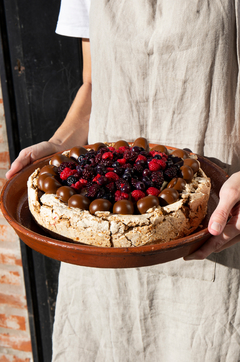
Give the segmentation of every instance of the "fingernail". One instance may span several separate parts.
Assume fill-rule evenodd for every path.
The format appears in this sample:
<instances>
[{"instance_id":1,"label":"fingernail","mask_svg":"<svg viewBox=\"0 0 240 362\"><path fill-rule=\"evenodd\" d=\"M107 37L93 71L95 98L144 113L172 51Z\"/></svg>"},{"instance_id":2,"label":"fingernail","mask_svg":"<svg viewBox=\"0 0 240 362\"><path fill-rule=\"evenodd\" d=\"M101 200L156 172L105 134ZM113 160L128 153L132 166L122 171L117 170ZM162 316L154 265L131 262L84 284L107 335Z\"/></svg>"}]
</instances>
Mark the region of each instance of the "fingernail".
<instances>
[{"instance_id":1,"label":"fingernail","mask_svg":"<svg viewBox=\"0 0 240 362\"><path fill-rule=\"evenodd\" d=\"M213 222L211 225L211 229L212 229L217 232L221 232L221 228L222 228L220 224L216 222Z\"/></svg>"}]
</instances>

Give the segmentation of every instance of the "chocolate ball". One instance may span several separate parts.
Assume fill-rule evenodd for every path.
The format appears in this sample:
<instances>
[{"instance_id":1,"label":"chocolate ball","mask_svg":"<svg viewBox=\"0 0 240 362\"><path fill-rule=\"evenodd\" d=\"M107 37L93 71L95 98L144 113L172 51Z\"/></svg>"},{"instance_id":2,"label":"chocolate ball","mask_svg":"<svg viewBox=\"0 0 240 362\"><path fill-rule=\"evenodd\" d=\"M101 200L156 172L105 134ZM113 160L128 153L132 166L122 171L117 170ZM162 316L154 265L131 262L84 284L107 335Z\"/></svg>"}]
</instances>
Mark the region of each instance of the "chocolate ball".
<instances>
[{"instance_id":1,"label":"chocolate ball","mask_svg":"<svg viewBox=\"0 0 240 362\"><path fill-rule=\"evenodd\" d=\"M95 212L100 211L110 211L112 207L112 203L109 200L105 199L94 199L96 200L92 201L89 207L89 210L91 214L95 214Z\"/></svg>"},{"instance_id":2,"label":"chocolate ball","mask_svg":"<svg viewBox=\"0 0 240 362\"><path fill-rule=\"evenodd\" d=\"M149 151L149 145L147 139L143 137L141 137L137 138L134 142L133 147L136 146L144 148L147 151Z\"/></svg>"},{"instance_id":3,"label":"chocolate ball","mask_svg":"<svg viewBox=\"0 0 240 362\"><path fill-rule=\"evenodd\" d=\"M56 194L57 189L62 186L61 183L59 183L53 176L51 177L46 177L43 182L43 186L42 187L44 192L48 194Z\"/></svg>"},{"instance_id":4,"label":"chocolate ball","mask_svg":"<svg viewBox=\"0 0 240 362\"><path fill-rule=\"evenodd\" d=\"M71 196L68 201L68 205L69 207L78 208L83 210L87 210L89 209L90 201L87 197L84 196L79 194L74 194L76 195Z\"/></svg>"},{"instance_id":5,"label":"chocolate ball","mask_svg":"<svg viewBox=\"0 0 240 362\"><path fill-rule=\"evenodd\" d=\"M161 206L165 206L171 204L175 202L179 199L179 195L178 191L172 188L166 188L160 193L159 197L159 201Z\"/></svg>"},{"instance_id":6,"label":"chocolate ball","mask_svg":"<svg viewBox=\"0 0 240 362\"><path fill-rule=\"evenodd\" d=\"M106 145L104 143L100 142L93 144L88 147L89 148L95 150L93 151L97 151L101 148L106 147Z\"/></svg>"},{"instance_id":7,"label":"chocolate ball","mask_svg":"<svg viewBox=\"0 0 240 362\"><path fill-rule=\"evenodd\" d=\"M143 214L147 212L147 210L155 206L159 206L159 201L158 197L151 195L144 197L137 201L137 207L140 213Z\"/></svg>"},{"instance_id":8,"label":"chocolate ball","mask_svg":"<svg viewBox=\"0 0 240 362\"><path fill-rule=\"evenodd\" d=\"M53 156L50 161L51 165L53 165L57 167L59 167L61 163L66 162L73 162L73 160L66 156L61 154L57 154Z\"/></svg>"},{"instance_id":9,"label":"chocolate ball","mask_svg":"<svg viewBox=\"0 0 240 362\"><path fill-rule=\"evenodd\" d=\"M130 214L134 214L134 206L132 202L128 200L120 200L116 202L113 207L113 213L116 214L120 214L125 215Z\"/></svg>"},{"instance_id":10,"label":"chocolate ball","mask_svg":"<svg viewBox=\"0 0 240 362\"><path fill-rule=\"evenodd\" d=\"M44 174L39 174L38 181L37 180L38 188L43 191L43 184L44 180L48 177L54 177L54 175L50 173L42 173Z\"/></svg>"},{"instance_id":11,"label":"chocolate ball","mask_svg":"<svg viewBox=\"0 0 240 362\"><path fill-rule=\"evenodd\" d=\"M187 183L190 183L192 181L194 174L194 173L191 167L186 165L183 165L180 169L182 176L183 179L186 180Z\"/></svg>"},{"instance_id":12,"label":"chocolate ball","mask_svg":"<svg viewBox=\"0 0 240 362\"><path fill-rule=\"evenodd\" d=\"M174 178L168 183L167 188L173 188L175 189L179 192L183 191L185 188L186 184L186 180L185 180L182 178Z\"/></svg>"},{"instance_id":13,"label":"chocolate ball","mask_svg":"<svg viewBox=\"0 0 240 362\"><path fill-rule=\"evenodd\" d=\"M67 202L71 196L72 196L77 192L74 189L69 186L63 186L59 188L58 189L56 193L59 198L64 202Z\"/></svg>"},{"instance_id":14,"label":"chocolate ball","mask_svg":"<svg viewBox=\"0 0 240 362\"><path fill-rule=\"evenodd\" d=\"M183 159L187 158L189 157L187 152L181 149L178 149L174 150L171 154L171 155L182 158Z\"/></svg>"},{"instance_id":15,"label":"chocolate ball","mask_svg":"<svg viewBox=\"0 0 240 362\"><path fill-rule=\"evenodd\" d=\"M200 166L199 161L198 161L195 159L190 158L186 158L185 160L184 158L184 165L189 166L191 167L194 173L195 173L199 170Z\"/></svg>"},{"instance_id":16,"label":"chocolate ball","mask_svg":"<svg viewBox=\"0 0 240 362\"><path fill-rule=\"evenodd\" d=\"M46 165L42 167L39 173L39 175L45 174L46 173L54 175L58 174L57 173L57 167L53 165Z\"/></svg>"},{"instance_id":17,"label":"chocolate ball","mask_svg":"<svg viewBox=\"0 0 240 362\"><path fill-rule=\"evenodd\" d=\"M151 150L158 151L156 152L166 153L164 154L168 155L168 151L166 147L163 145L158 145L154 146Z\"/></svg>"},{"instance_id":18,"label":"chocolate ball","mask_svg":"<svg viewBox=\"0 0 240 362\"><path fill-rule=\"evenodd\" d=\"M114 148L117 150L121 147L129 147L128 141L127 143L125 140L120 140L118 141L114 144Z\"/></svg>"},{"instance_id":19,"label":"chocolate ball","mask_svg":"<svg viewBox=\"0 0 240 362\"><path fill-rule=\"evenodd\" d=\"M77 160L79 156L87 153L87 149L83 147L79 146L75 146L77 147L74 147L70 150L69 157L74 158L76 160Z\"/></svg>"}]
</instances>

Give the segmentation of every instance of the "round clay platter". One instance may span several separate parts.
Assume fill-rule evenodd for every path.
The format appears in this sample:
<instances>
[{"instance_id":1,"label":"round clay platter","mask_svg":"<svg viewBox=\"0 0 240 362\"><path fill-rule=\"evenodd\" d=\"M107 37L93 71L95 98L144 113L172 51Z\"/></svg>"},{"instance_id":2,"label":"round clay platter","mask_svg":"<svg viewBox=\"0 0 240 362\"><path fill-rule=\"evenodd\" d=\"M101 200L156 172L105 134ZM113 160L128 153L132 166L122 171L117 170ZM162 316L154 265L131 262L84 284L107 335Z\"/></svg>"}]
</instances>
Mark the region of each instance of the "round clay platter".
<instances>
[{"instance_id":1,"label":"round clay platter","mask_svg":"<svg viewBox=\"0 0 240 362\"><path fill-rule=\"evenodd\" d=\"M165 243L137 247L121 248L111 248L91 246L63 240L58 235L54 235L43 229L35 222L28 208L27 189L27 179L33 173L36 168L40 168L49 163L51 157L48 156L33 163L14 176L11 180L7 181L1 193L1 207L3 215L16 232L22 241L37 252L54 259L68 263L84 266L103 268L127 268L148 266L163 263L189 255L200 247L210 236L207 227L210 216L218 204L219 198L219 191L222 185L227 179L226 173L219 167L206 158L198 156L202 169L211 180L211 191L208 206L208 212L200 227L192 234L186 237Z\"/></svg>"}]
</instances>

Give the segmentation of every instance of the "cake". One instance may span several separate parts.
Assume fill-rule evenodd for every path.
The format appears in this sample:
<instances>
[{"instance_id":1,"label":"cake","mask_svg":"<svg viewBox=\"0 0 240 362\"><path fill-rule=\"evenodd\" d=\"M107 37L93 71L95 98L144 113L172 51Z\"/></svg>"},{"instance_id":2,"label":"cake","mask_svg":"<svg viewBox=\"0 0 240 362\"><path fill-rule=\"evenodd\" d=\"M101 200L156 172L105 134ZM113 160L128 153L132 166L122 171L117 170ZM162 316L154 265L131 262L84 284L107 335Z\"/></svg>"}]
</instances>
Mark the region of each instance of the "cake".
<instances>
[{"instance_id":1,"label":"cake","mask_svg":"<svg viewBox=\"0 0 240 362\"><path fill-rule=\"evenodd\" d=\"M200 225L206 214L211 185L210 180L203 171L196 155L181 149L175 149L160 145L149 145L145 138L139 138L131 143L122 140L112 143L97 143L83 147L74 147L70 150L52 156L48 165L36 169L30 176L28 180L28 199L30 211L36 222L43 228L58 237L74 242L103 247L133 247L166 242L187 236L195 231Z\"/></svg>"}]
</instances>

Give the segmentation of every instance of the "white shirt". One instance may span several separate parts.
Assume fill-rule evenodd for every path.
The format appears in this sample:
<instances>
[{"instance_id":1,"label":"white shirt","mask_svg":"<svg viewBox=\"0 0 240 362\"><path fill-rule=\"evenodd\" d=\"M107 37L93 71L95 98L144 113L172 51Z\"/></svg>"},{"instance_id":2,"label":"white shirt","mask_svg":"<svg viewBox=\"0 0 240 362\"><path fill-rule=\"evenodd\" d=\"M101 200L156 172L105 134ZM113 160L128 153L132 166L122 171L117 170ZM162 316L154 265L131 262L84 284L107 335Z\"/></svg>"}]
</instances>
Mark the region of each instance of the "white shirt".
<instances>
[{"instance_id":1,"label":"white shirt","mask_svg":"<svg viewBox=\"0 0 240 362\"><path fill-rule=\"evenodd\" d=\"M60 35L83 38L89 38L89 14L90 4L91 0L61 0L61 5L56 29L56 33Z\"/></svg>"}]
</instances>

